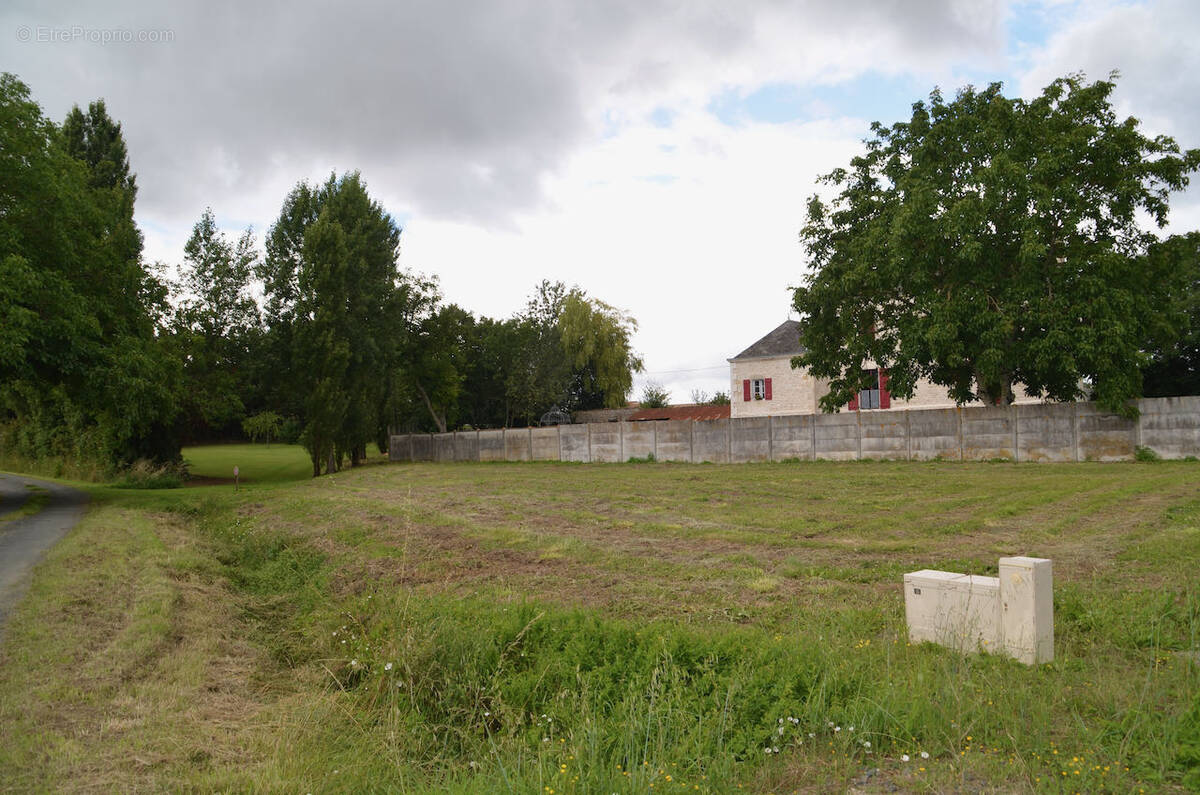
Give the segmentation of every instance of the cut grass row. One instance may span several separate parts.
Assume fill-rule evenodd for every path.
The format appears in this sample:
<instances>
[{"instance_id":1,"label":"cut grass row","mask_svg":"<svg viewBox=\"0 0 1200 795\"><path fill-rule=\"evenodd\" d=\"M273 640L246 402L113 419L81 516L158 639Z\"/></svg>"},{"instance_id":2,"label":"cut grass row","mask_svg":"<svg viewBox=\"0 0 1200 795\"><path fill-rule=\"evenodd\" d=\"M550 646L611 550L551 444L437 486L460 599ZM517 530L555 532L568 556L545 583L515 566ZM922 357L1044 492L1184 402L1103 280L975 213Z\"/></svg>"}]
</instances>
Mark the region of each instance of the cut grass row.
<instances>
[{"instance_id":1,"label":"cut grass row","mask_svg":"<svg viewBox=\"0 0 1200 795\"><path fill-rule=\"evenodd\" d=\"M20 769L33 787L78 788L87 772L120 787L350 791L767 791L859 788L1123 791L1183 789L1200 761L1200 588L1200 498L1196 464L1048 465L831 463L719 467L668 465L418 465L371 467L313 481L287 482L287 448L272 447L274 474L245 485L149 494L96 489L99 507L46 563L0 654L0 726L21 740L0 753L0 774ZM1056 561L1056 661L1034 669L992 656L963 657L905 642L899 576L908 569L935 567L989 573L1004 554L1042 554ZM250 459L242 450L188 451L215 472ZM72 684L81 668L89 672L87 689Z\"/></svg>"}]
</instances>

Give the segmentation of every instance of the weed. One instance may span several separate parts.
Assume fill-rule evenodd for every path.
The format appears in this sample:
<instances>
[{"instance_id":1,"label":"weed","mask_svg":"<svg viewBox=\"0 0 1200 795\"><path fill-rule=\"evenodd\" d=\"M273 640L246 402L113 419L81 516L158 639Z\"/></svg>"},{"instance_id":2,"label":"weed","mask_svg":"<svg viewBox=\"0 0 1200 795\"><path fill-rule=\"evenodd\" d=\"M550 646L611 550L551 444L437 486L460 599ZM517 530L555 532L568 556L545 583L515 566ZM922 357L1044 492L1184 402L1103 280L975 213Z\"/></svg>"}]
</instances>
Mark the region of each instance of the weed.
<instances>
[{"instance_id":1,"label":"weed","mask_svg":"<svg viewBox=\"0 0 1200 795\"><path fill-rule=\"evenodd\" d=\"M135 489L172 489L181 487L187 476L187 469L185 464L158 464L144 459L135 462L116 479L113 484L116 488Z\"/></svg>"},{"instance_id":2,"label":"weed","mask_svg":"<svg viewBox=\"0 0 1200 795\"><path fill-rule=\"evenodd\" d=\"M1160 461L1161 457L1156 451L1149 447L1145 446L1137 446L1135 449L1135 460L1139 462L1153 462Z\"/></svg>"}]
</instances>

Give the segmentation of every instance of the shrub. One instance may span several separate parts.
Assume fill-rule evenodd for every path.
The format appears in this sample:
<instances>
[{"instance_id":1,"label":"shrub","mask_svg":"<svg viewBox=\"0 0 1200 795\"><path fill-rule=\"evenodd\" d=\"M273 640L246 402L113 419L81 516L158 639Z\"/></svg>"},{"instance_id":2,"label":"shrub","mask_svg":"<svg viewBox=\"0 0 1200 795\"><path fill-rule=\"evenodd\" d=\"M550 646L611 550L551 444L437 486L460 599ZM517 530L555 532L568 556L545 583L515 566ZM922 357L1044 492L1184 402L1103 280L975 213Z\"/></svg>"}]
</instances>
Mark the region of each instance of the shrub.
<instances>
[{"instance_id":1,"label":"shrub","mask_svg":"<svg viewBox=\"0 0 1200 795\"><path fill-rule=\"evenodd\" d=\"M1162 460L1158 453L1151 448L1144 446L1137 446L1135 449L1135 460L1142 462L1152 462Z\"/></svg>"},{"instance_id":2,"label":"shrub","mask_svg":"<svg viewBox=\"0 0 1200 795\"><path fill-rule=\"evenodd\" d=\"M117 488L150 489L180 488L187 476L186 464L160 464L144 459L140 459L124 471L114 484Z\"/></svg>"}]
</instances>

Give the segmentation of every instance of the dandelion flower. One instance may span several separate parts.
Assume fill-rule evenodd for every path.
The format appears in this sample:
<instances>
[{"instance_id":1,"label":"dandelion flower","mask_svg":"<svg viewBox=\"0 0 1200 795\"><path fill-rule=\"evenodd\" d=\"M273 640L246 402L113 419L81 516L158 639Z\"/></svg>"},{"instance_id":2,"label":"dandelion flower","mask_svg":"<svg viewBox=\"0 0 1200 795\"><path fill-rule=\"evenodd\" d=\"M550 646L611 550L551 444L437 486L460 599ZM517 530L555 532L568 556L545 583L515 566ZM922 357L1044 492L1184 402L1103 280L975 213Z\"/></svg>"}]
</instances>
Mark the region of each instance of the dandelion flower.
<instances>
[{"instance_id":1,"label":"dandelion flower","mask_svg":"<svg viewBox=\"0 0 1200 795\"><path fill-rule=\"evenodd\" d=\"M834 732L836 733L841 731L841 727L839 726L835 726L834 728Z\"/></svg>"},{"instance_id":2,"label":"dandelion flower","mask_svg":"<svg viewBox=\"0 0 1200 795\"><path fill-rule=\"evenodd\" d=\"M863 741L863 744L865 748L870 749L871 747L871 742L869 741Z\"/></svg>"},{"instance_id":3,"label":"dandelion flower","mask_svg":"<svg viewBox=\"0 0 1200 795\"><path fill-rule=\"evenodd\" d=\"M928 759L929 757L929 753L924 751L923 750L920 754L920 755L922 759Z\"/></svg>"}]
</instances>

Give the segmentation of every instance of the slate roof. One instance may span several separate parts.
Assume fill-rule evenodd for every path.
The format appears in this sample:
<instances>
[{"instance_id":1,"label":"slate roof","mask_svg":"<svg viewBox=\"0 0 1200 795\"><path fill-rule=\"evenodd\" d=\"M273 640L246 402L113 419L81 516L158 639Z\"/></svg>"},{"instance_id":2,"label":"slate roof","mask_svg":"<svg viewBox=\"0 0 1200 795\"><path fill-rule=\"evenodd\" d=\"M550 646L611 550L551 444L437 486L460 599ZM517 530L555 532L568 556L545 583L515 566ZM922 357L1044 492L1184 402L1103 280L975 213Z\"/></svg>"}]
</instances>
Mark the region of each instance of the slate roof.
<instances>
[{"instance_id":1,"label":"slate roof","mask_svg":"<svg viewBox=\"0 0 1200 795\"><path fill-rule=\"evenodd\" d=\"M731 415L731 405L688 404L655 409L641 409L629 417L629 421L676 420L705 420L728 419Z\"/></svg>"},{"instance_id":2,"label":"slate roof","mask_svg":"<svg viewBox=\"0 0 1200 795\"><path fill-rule=\"evenodd\" d=\"M785 356L793 356L803 354L806 350L799 342L799 331L800 325L798 321L788 320L728 361Z\"/></svg>"}]
</instances>

